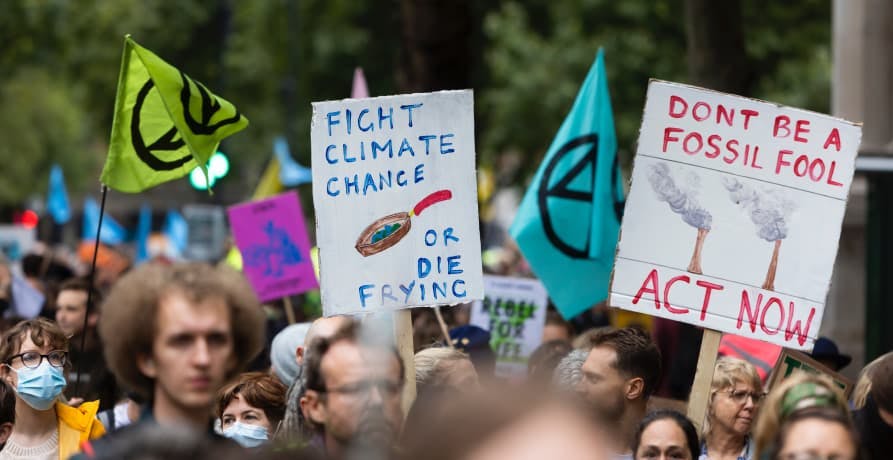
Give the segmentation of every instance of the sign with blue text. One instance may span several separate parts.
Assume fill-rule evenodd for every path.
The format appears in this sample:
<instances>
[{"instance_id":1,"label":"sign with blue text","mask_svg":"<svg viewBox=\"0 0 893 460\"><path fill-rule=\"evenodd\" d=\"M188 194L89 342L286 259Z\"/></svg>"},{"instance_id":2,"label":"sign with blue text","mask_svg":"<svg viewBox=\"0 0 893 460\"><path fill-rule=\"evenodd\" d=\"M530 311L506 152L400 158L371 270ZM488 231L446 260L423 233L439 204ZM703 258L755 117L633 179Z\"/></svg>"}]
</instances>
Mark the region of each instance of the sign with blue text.
<instances>
[{"instance_id":1,"label":"sign with blue text","mask_svg":"<svg viewBox=\"0 0 893 460\"><path fill-rule=\"evenodd\" d=\"M483 298L482 267L478 221L474 139L473 92L465 90L313 103L311 131L313 191L320 262L321 296L325 315L382 311L412 307L462 303Z\"/></svg>"}]
</instances>

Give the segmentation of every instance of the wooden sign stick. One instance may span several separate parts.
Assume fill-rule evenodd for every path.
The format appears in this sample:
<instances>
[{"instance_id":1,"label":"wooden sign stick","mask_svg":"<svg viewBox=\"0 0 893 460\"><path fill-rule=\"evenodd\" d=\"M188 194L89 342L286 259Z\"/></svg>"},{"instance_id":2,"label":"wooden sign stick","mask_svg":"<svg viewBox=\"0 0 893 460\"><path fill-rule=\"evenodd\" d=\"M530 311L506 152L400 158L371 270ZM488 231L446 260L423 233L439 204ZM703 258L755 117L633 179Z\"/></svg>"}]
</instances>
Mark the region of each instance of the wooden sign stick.
<instances>
[{"instance_id":1,"label":"wooden sign stick","mask_svg":"<svg viewBox=\"0 0 893 460\"><path fill-rule=\"evenodd\" d=\"M687 416L694 424L698 433L700 433L705 419L708 405L713 375L722 333L711 329L704 329L696 372L689 398Z\"/></svg>"},{"instance_id":2,"label":"wooden sign stick","mask_svg":"<svg viewBox=\"0 0 893 460\"><path fill-rule=\"evenodd\" d=\"M408 413L416 397L416 386L414 362L414 354L412 322L410 309L397 310L393 314L393 328L395 341L397 349L404 366L404 381L402 399L402 407L405 415Z\"/></svg>"},{"instance_id":3,"label":"wooden sign stick","mask_svg":"<svg viewBox=\"0 0 893 460\"><path fill-rule=\"evenodd\" d=\"M284 307L287 319L289 324L296 324L296 316L291 301L290 296L283 297Z\"/></svg>"}]
</instances>

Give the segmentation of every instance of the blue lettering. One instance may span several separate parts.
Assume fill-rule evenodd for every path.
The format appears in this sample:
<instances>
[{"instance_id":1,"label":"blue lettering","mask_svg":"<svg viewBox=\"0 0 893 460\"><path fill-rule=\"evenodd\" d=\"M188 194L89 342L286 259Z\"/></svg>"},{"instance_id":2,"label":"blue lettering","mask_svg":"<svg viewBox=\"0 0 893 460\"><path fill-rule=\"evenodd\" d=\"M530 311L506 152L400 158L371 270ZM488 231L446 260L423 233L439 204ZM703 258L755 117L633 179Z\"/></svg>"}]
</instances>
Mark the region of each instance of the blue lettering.
<instances>
[{"instance_id":1,"label":"blue lettering","mask_svg":"<svg viewBox=\"0 0 893 460\"><path fill-rule=\"evenodd\" d=\"M452 227L447 227L444 231L444 240L445 246L447 246L449 240L453 240L457 242L461 241L458 237L453 235L454 228Z\"/></svg>"},{"instance_id":2,"label":"blue lettering","mask_svg":"<svg viewBox=\"0 0 893 460\"><path fill-rule=\"evenodd\" d=\"M331 186L332 184L337 182L337 177L333 176L327 180L326 188L327 190L327 194L330 196L334 197L339 195L340 193L337 189L333 191L333 190Z\"/></svg>"},{"instance_id":3,"label":"blue lettering","mask_svg":"<svg viewBox=\"0 0 893 460\"><path fill-rule=\"evenodd\" d=\"M374 284L365 284L360 286L358 290L361 304L361 307L364 308L366 307L366 299L373 295L370 293L366 293L366 290L374 288Z\"/></svg>"},{"instance_id":4,"label":"blue lettering","mask_svg":"<svg viewBox=\"0 0 893 460\"><path fill-rule=\"evenodd\" d=\"M378 107L379 126L379 130L383 129L384 120L389 120L390 129L394 130L393 119L393 109L392 107L388 109L388 115L385 115L382 107Z\"/></svg>"},{"instance_id":5,"label":"blue lettering","mask_svg":"<svg viewBox=\"0 0 893 460\"><path fill-rule=\"evenodd\" d=\"M381 305L384 306L384 299L387 298L392 300L395 302L399 302L398 298L395 297L392 293L392 287L388 284L383 284L381 291Z\"/></svg>"},{"instance_id":6,"label":"blue lettering","mask_svg":"<svg viewBox=\"0 0 893 460\"><path fill-rule=\"evenodd\" d=\"M344 179L345 187L346 191L346 195L350 195L351 186L353 188L355 194L359 194L358 174L354 174L352 183L349 176L345 176Z\"/></svg>"},{"instance_id":7,"label":"blue lettering","mask_svg":"<svg viewBox=\"0 0 893 460\"><path fill-rule=\"evenodd\" d=\"M409 303L409 299L416 282L414 279L409 285L408 287L403 285L399 285L399 289L405 294L405 298L404 303Z\"/></svg>"},{"instance_id":8,"label":"blue lettering","mask_svg":"<svg viewBox=\"0 0 893 460\"><path fill-rule=\"evenodd\" d=\"M403 170L399 170L396 175L396 181L398 185L402 187L407 185L407 181L404 176L405 176L405 171ZM400 179L403 178L402 180Z\"/></svg>"},{"instance_id":9,"label":"blue lettering","mask_svg":"<svg viewBox=\"0 0 893 460\"><path fill-rule=\"evenodd\" d=\"M446 291L446 283L445 281L441 283L432 283L432 290L433 298L436 299L438 298L438 291L442 292L441 293L441 297L445 297L447 296Z\"/></svg>"},{"instance_id":10,"label":"blue lettering","mask_svg":"<svg viewBox=\"0 0 893 460\"><path fill-rule=\"evenodd\" d=\"M461 283L462 287L463 286L465 285L465 281L460 279L456 280L452 283L452 292L453 296L461 298L465 297L467 294L467 292L464 288L461 292L461 293L457 291L457 286Z\"/></svg>"},{"instance_id":11,"label":"blue lettering","mask_svg":"<svg viewBox=\"0 0 893 460\"><path fill-rule=\"evenodd\" d=\"M414 183L418 183L424 180L423 175L423 169L424 163L421 163L415 167Z\"/></svg>"},{"instance_id":12,"label":"blue lettering","mask_svg":"<svg viewBox=\"0 0 893 460\"><path fill-rule=\"evenodd\" d=\"M343 145L343 155L344 161L348 163L355 162L357 161L356 157L350 157L348 153L348 147L346 143L341 145Z\"/></svg>"},{"instance_id":13,"label":"blue lettering","mask_svg":"<svg viewBox=\"0 0 893 460\"><path fill-rule=\"evenodd\" d=\"M419 284L420 290L420 300L423 301L425 300L425 285L421 283Z\"/></svg>"},{"instance_id":14,"label":"blue lettering","mask_svg":"<svg viewBox=\"0 0 893 460\"><path fill-rule=\"evenodd\" d=\"M428 229L425 234L424 237L424 241L426 245L426 246L430 247L434 245L436 243L437 235L436 231L432 229ZM429 236L433 238L433 239L429 238Z\"/></svg>"},{"instance_id":15,"label":"blue lettering","mask_svg":"<svg viewBox=\"0 0 893 460\"><path fill-rule=\"evenodd\" d=\"M379 145L376 141L372 140L372 158L375 159L377 158L378 151L385 152L385 147L387 150L389 158L393 158L392 142L390 139L384 144Z\"/></svg>"},{"instance_id":16,"label":"blue lettering","mask_svg":"<svg viewBox=\"0 0 893 460\"><path fill-rule=\"evenodd\" d=\"M413 104L401 105L400 108L408 111L408 126L413 128L412 113L413 108L418 108L422 106L422 102L417 104Z\"/></svg>"},{"instance_id":17,"label":"blue lettering","mask_svg":"<svg viewBox=\"0 0 893 460\"><path fill-rule=\"evenodd\" d=\"M452 153L456 150L450 148L453 144L450 142L446 142L444 138L450 138L454 137L454 134L444 134L440 136L440 153L443 155Z\"/></svg>"},{"instance_id":18,"label":"blue lettering","mask_svg":"<svg viewBox=\"0 0 893 460\"><path fill-rule=\"evenodd\" d=\"M424 141L425 143L425 154L428 155L430 154L429 148L430 146L430 141L437 138L437 136L435 135L423 135L418 137L420 141Z\"/></svg>"},{"instance_id":19,"label":"blue lettering","mask_svg":"<svg viewBox=\"0 0 893 460\"><path fill-rule=\"evenodd\" d=\"M369 113L369 109L364 109L360 111L360 112L357 118L357 123L360 130L364 132L372 131L374 129L374 125L370 120L369 124L364 127L363 124L363 117Z\"/></svg>"},{"instance_id":20,"label":"blue lettering","mask_svg":"<svg viewBox=\"0 0 893 460\"><path fill-rule=\"evenodd\" d=\"M414 152L411 146L406 138L404 138L401 144L400 149L398 153L398 158L403 156L404 151L408 151L410 155L414 157Z\"/></svg>"},{"instance_id":21,"label":"blue lettering","mask_svg":"<svg viewBox=\"0 0 893 460\"><path fill-rule=\"evenodd\" d=\"M379 188L384 190L386 184L388 188L392 188L392 171L388 170L387 172L387 176L384 175L384 173L379 173Z\"/></svg>"},{"instance_id":22,"label":"blue lettering","mask_svg":"<svg viewBox=\"0 0 893 460\"><path fill-rule=\"evenodd\" d=\"M366 157L365 156L365 142L361 142L359 143L360 147L360 159L364 161L365 161Z\"/></svg>"},{"instance_id":23,"label":"blue lettering","mask_svg":"<svg viewBox=\"0 0 893 460\"><path fill-rule=\"evenodd\" d=\"M369 188L373 188L371 189L375 192L379 191L376 186L374 179L371 173L366 173L365 178L363 189L363 195L366 195Z\"/></svg>"},{"instance_id":24,"label":"blue lettering","mask_svg":"<svg viewBox=\"0 0 893 460\"><path fill-rule=\"evenodd\" d=\"M454 255L447 258L448 269L447 273L450 275L462 274L464 271L463 269L459 268L461 255Z\"/></svg>"},{"instance_id":25,"label":"blue lettering","mask_svg":"<svg viewBox=\"0 0 893 460\"><path fill-rule=\"evenodd\" d=\"M326 147L325 155L326 161L330 164L335 164L337 163L337 159L335 159L331 158L329 154L332 149L333 151L336 147L336 145L332 144Z\"/></svg>"},{"instance_id":26,"label":"blue lettering","mask_svg":"<svg viewBox=\"0 0 893 460\"><path fill-rule=\"evenodd\" d=\"M340 115L340 111L333 111L335 112L331 112L327 113L328 133L331 138L332 134L332 126L336 125L341 123L335 118L339 113Z\"/></svg>"},{"instance_id":27,"label":"blue lettering","mask_svg":"<svg viewBox=\"0 0 893 460\"><path fill-rule=\"evenodd\" d=\"M417 264L418 270L418 278L422 279L429 275L432 267L430 260L424 257L420 257Z\"/></svg>"},{"instance_id":28,"label":"blue lettering","mask_svg":"<svg viewBox=\"0 0 893 460\"><path fill-rule=\"evenodd\" d=\"M349 109L345 109L346 115L346 120L347 134L350 135L351 133L352 118L352 114L350 110Z\"/></svg>"}]
</instances>

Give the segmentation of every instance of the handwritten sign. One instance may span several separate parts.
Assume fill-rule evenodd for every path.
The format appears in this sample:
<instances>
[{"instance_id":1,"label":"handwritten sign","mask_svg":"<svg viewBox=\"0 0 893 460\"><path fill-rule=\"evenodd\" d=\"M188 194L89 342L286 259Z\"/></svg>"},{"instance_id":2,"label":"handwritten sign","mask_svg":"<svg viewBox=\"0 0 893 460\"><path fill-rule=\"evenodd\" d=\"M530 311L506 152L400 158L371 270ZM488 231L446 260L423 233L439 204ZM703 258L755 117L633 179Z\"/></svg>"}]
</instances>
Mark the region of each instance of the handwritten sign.
<instances>
[{"instance_id":1,"label":"handwritten sign","mask_svg":"<svg viewBox=\"0 0 893 460\"><path fill-rule=\"evenodd\" d=\"M824 115L779 105L662 81L650 82L629 195L623 221L610 298L610 305L800 349L811 349L820 326L861 134L861 125Z\"/></svg>"},{"instance_id":2,"label":"handwritten sign","mask_svg":"<svg viewBox=\"0 0 893 460\"><path fill-rule=\"evenodd\" d=\"M472 92L466 90L314 103L311 132L313 187L319 251L322 302L325 315L387 310L418 306L461 303L483 298L483 289L476 189L473 108Z\"/></svg>"},{"instance_id":3,"label":"handwritten sign","mask_svg":"<svg viewBox=\"0 0 893 460\"><path fill-rule=\"evenodd\" d=\"M491 335L491 346L497 356L496 374L505 377L524 377L527 372L527 363L530 356L541 343L548 304L548 294L542 283L533 279L517 278L485 275L484 280L484 300L473 303L470 323L489 331Z\"/></svg>"},{"instance_id":4,"label":"handwritten sign","mask_svg":"<svg viewBox=\"0 0 893 460\"><path fill-rule=\"evenodd\" d=\"M12 262L17 262L27 254L36 241L36 229L32 228L30 229L16 225L0 225L0 253Z\"/></svg>"},{"instance_id":5,"label":"handwritten sign","mask_svg":"<svg viewBox=\"0 0 893 460\"><path fill-rule=\"evenodd\" d=\"M268 301L304 292L318 287L309 253L310 246L300 203L296 190L266 199L233 206L228 209L228 213L233 235L242 255L244 273L252 285L261 301Z\"/></svg>"},{"instance_id":6,"label":"handwritten sign","mask_svg":"<svg viewBox=\"0 0 893 460\"><path fill-rule=\"evenodd\" d=\"M854 386L853 382L849 379L841 374L837 373L803 353L797 351L784 349L780 355L767 386L770 390L779 383L792 375L796 372L805 372L811 374L815 374L824 375L830 378L841 390L848 400Z\"/></svg>"}]
</instances>

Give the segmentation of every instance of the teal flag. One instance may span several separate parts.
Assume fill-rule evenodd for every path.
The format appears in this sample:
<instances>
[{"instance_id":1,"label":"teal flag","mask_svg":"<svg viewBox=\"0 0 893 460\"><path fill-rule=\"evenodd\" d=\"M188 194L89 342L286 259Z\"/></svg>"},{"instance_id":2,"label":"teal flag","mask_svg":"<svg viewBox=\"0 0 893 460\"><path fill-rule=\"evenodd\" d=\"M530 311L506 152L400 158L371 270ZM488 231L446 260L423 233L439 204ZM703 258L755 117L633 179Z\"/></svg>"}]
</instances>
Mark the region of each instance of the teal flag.
<instances>
[{"instance_id":1,"label":"teal flag","mask_svg":"<svg viewBox=\"0 0 893 460\"><path fill-rule=\"evenodd\" d=\"M563 317L570 319L607 298L623 206L623 187L617 157L617 144L603 53L600 49L570 111L561 126L523 199L510 231L534 272L544 283L553 302Z\"/></svg>"}]
</instances>

